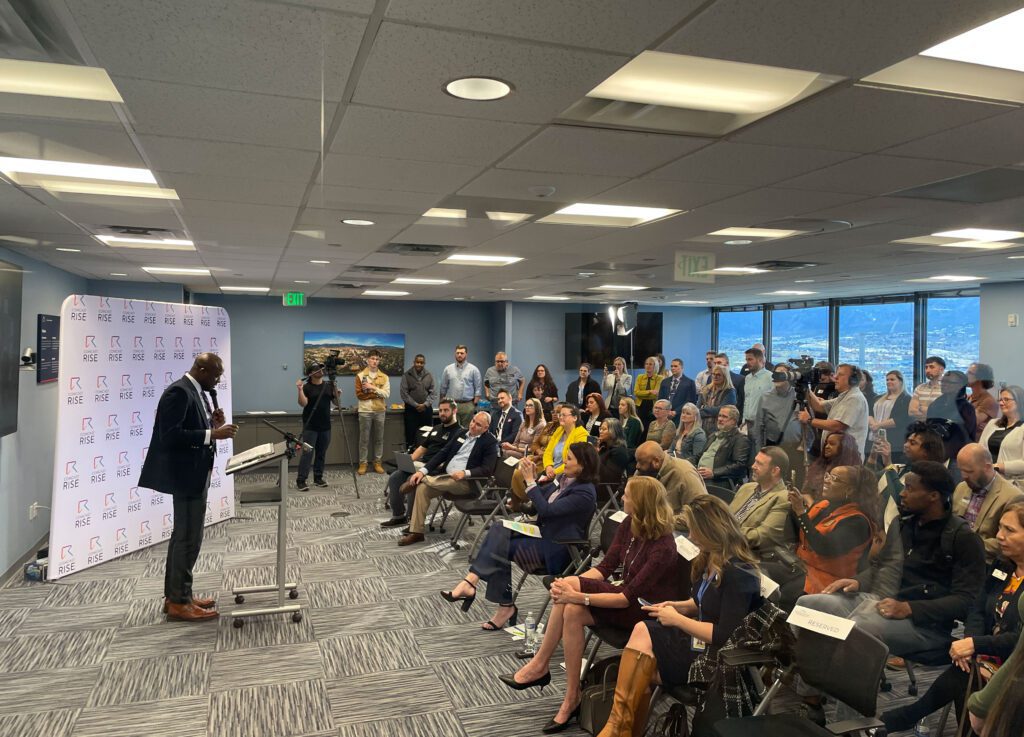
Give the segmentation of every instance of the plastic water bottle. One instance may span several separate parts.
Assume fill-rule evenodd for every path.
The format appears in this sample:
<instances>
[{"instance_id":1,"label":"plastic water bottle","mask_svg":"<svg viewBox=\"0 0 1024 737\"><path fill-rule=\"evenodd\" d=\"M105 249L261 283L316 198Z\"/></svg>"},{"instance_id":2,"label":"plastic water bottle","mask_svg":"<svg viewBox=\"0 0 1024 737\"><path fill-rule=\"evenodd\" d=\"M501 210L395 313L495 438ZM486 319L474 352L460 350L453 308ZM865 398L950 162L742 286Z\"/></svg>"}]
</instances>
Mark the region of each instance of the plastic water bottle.
<instances>
[{"instance_id":1,"label":"plastic water bottle","mask_svg":"<svg viewBox=\"0 0 1024 737\"><path fill-rule=\"evenodd\" d=\"M931 727L927 724L926 719L921 719L915 727L914 732L915 737L931 737L932 733Z\"/></svg>"},{"instance_id":2,"label":"plastic water bottle","mask_svg":"<svg viewBox=\"0 0 1024 737\"><path fill-rule=\"evenodd\" d=\"M536 652L537 624L532 611L529 611L524 622L524 646L523 650L525 653L532 654Z\"/></svg>"}]
</instances>

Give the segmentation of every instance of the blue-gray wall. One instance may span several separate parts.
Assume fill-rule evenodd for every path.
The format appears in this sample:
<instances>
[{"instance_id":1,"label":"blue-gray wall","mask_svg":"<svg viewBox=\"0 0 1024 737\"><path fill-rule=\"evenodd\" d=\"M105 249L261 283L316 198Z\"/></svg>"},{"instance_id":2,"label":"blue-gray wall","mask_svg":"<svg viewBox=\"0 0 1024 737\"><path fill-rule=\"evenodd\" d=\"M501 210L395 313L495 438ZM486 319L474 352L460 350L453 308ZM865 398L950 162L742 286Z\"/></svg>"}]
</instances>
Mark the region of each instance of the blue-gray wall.
<instances>
[{"instance_id":1,"label":"blue-gray wall","mask_svg":"<svg viewBox=\"0 0 1024 737\"><path fill-rule=\"evenodd\" d=\"M124 299L134 299L178 303L182 302L184 290L182 286L178 284L146 282L87 280L85 294Z\"/></svg>"},{"instance_id":2,"label":"blue-gray wall","mask_svg":"<svg viewBox=\"0 0 1024 737\"><path fill-rule=\"evenodd\" d=\"M982 361L993 366L996 381L1024 386L1024 324L1014 328L1008 327L1008 315L1013 314L1024 320L1024 283L985 284L981 288L980 311L980 356Z\"/></svg>"}]
</instances>

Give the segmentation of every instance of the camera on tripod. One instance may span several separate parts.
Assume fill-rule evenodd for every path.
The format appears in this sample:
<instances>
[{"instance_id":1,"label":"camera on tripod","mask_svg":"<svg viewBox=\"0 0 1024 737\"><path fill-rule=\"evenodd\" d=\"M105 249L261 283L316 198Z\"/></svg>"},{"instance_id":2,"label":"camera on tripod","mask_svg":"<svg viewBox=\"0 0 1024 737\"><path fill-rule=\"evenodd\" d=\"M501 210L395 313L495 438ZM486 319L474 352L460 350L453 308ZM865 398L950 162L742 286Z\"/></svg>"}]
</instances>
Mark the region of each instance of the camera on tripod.
<instances>
[{"instance_id":1,"label":"camera on tripod","mask_svg":"<svg viewBox=\"0 0 1024 737\"><path fill-rule=\"evenodd\" d=\"M775 366L775 372L786 373L786 379L794 388L798 400L801 404L805 404L807 395L821 380L821 369L817 368L813 357L806 355L802 355L798 358L790 358L787 364L782 364Z\"/></svg>"},{"instance_id":2,"label":"camera on tripod","mask_svg":"<svg viewBox=\"0 0 1024 737\"><path fill-rule=\"evenodd\" d=\"M331 349L324 362L324 368L327 374L329 380L333 381L336 377L339 369L346 365L346 360L340 357L340 349Z\"/></svg>"}]
</instances>

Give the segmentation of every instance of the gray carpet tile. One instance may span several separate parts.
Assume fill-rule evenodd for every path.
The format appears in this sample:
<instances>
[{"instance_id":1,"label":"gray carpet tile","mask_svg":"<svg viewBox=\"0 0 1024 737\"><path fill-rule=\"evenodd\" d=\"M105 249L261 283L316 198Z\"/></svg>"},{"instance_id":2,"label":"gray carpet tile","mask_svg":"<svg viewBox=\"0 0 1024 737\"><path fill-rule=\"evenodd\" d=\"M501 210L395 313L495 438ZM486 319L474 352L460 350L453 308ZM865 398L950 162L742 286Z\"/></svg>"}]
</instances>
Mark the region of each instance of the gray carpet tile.
<instances>
[{"instance_id":1,"label":"gray carpet tile","mask_svg":"<svg viewBox=\"0 0 1024 737\"><path fill-rule=\"evenodd\" d=\"M241 508L236 516L225 523L224 527L229 530L244 525L249 522L276 522L278 518L278 510L276 506L274 507L245 507Z\"/></svg>"},{"instance_id":2,"label":"gray carpet tile","mask_svg":"<svg viewBox=\"0 0 1024 737\"><path fill-rule=\"evenodd\" d=\"M524 663L509 654L501 657L481 657L452 660L431 664L443 684L456 708L464 708L529 700L539 697L539 689L519 691L510 688L500 681L497 676L503 673L513 673ZM553 683L557 682L556 673L552 671ZM550 691L553 687L549 686L546 690Z\"/></svg>"},{"instance_id":3,"label":"gray carpet tile","mask_svg":"<svg viewBox=\"0 0 1024 737\"><path fill-rule=\"evenodd\" d=\"M42 609L33 610L20 626L18 634L29 635L77 630L112 628L121 627L132 604L118 603L76 607L72 616L66 609ZM1 619L4 612L0 612Z\"/></svg>"},{"instance_id":4,"label":"gray carpet tile","mask_svg":"<svg viewBox=\"0 0 1024 737\"><path fill-rule=\"evenodd\" d=\"M334 725L327 691L322 680L310 680L231 690L213 693L210 699L209 733L221 737L285 737L332 729Z\"/></svg>"},{"instance_id":5,"label":"gray carpet tile","mask_svg":"<svg viewBox=\"0 0 1024 737\"><path fill-rule=\"evenodd\" d=\"M277 549L270 550L240 551L225 552L223 558L223 565L225 569L244 567L269 566L276 566L277 558ZM286 549L287 563L292 564L298 564L298 552L295 548Z\"/></svg>"},{"instance_id":6,"label":"gray carpet tile","mask_svg":"<svg viewBox=\"0 0 1024 737\"><path fill-rule=\"evenodd\" d=\"M382 581L372 578L362 578L350 580L340 580L332 582L311 582L306 586L311 604L314 608L320 608L386 601L390 600L390 596Z\"/></svg>"},{"instance_id":7,"label":"gray carpet tile","mask_svg":"<svg viewBox=\"0 0 1024 737\"><path fill-rule=\"evenodd\" d=\"M246 587L268 585L276 585L277 576L276 565L266 565L264 566L256 566L225 569L224 573L222 587L227 593L237 587ZM302 582L301 569L298 565L287 564L286 569L286 576L287 582Z\"/></svg>"},{"instance_id":8,"label":"gray carpet tile","mask_svg":"<svg viewBox=\"0 0 1024 737\"><path fill-rule=\"evenodd\" d=\"M91 692L96 685L100 666L91 666L86 668L53 670L41 670L29 673L10 673L0 670L0 715L24 714L66 709L83 708ZM53 687L59 683L60 688Z\"/></svg>"},{"instance_id":9,"label":"gray carpet tile","mask_svg":"<svg viewBox=\"0 0 1024 737\"><path fill-rule=\"evenodd\" d=\"M446 691L432 668L422 668L410 670L355 676L343 679L327 681L327 688L335 723L340 724L378 720L386 713L390 717L400 717L451 710L451 702ZM357 694L369 694L372 698L359 698Z\"/></svg>"},{"instance_id":10,"label":"gray carpet tile","mask_svg":"<svg viewBox=\"0 0 1024 737\"><path fill-rule=\"evenodd\" d=\"M325 532L351 528L347 518L339 518L319 515L302 518L293 518L289 517L288 524L289 529L296 532Z\"/></svg>"},{"instance_id":11,"label":"gray carpet tile","mask_svg":"<svg viewBox=\"0 0 1024 737\"><path fill-rule=\"evenodd\" d=\"M204 696L183 698L85 709L80 713L70 737L180 737L205 737L216 733L208 732L209 711L209 698Z\"/></svg>"},{"instance_id":12,"label":"gray carpet tile","mask_svg":"<svg viewBox=\"0 0 1024 737\"><path fill-rule=\"evenodd\" d=\"M316 531L298 531L291 533L296 545L301 547L312 546L333 545L341 542L352 543L360 542L356 531L351 529L331 529ZM351 524L366 524L358 521Z\"/></svg>"},{"instance_id":13,"label":"gray carpet tile","mask_svg":"<svg viewBox=\"0 0 1024 737\"><path fill-rule=\"evenodd\" d=\"M108 648L107 659L112 660L143 658L197 651L213 651L217 642L218 620L193 623L189 622L173 622L169 621L159 624L119 630Z\"/></svg>"},{"instance_id":14,"label":"gray carpet tile","mask_svg":"<svg viewBox=\"0 0 1024 737\"><path fill-rule=\"evenodd\" d=\"M366 557L365 552L361 544L355 542L319 545L306 545L299 550L298 558L301 563L316 563L338 561L345 561L361 559Z\"/></svg>"},{"instance_id":15,"label":"gray carpet tile","mask_svg":"<svg viewBox=\"0 0 1024 737\"><path fill-rule=\"evenodd\" d=\"M99 682L88 702L89 707L145 702L203 695L208 691L210 653L185 653L180 655L161 655L157 657L107 662L102 665Z\"/></svg>"},{"instance_id":16,"label":"gray carpet tile","mask_svg":"<svg viewBox=\"0 0 1024 737\"><path fill-rule=\"evenodd\" d=\"M224 558L223 554L210 552L204 543L204 549L200 554L193 569L193 575L198 574L214 572L218 572L222 570L224 566ZM151 560L141 575L145 577L163 577L165 571L166 559L158 559L156 560Z\"/></svg>"},{"instance_id":17,"label":"gray carpet tile","mask_svg":"<svg viewBox=\"0 0 1024 737\"><path fill-rule=\"evenodd\" d=\"M455 625L417 629L413 633L419 648L428 661L432 663L455 659L478 657L486 655L501 656L521 647L521 642L513 642L507 634L485 631L479 628L491 611L480 611L478 618L471 624L462 623Z\"/></svg>"},{"instance_id":18,"label":"gray carpet tile","mask_svg":"<svg viewBox=\"0 0 1024 737\"><path fill-rule=\"evenodd\" d=\"M209 684L210 692L216 692L291 681L324 679L324 670L317 642L309 642L274 646L253 647L214 653L211 657Z\"/></svg>"},{"instance_id":19,"label":"gray carpet tile","mask_svg":"<svg viewBox=\"0 0 1024 737\"><path fill-rule=\"evenodd\" d=\"M0 734L10 737L69 737L72 727L78 716L79 711L75 709L63 709L54 711L0 716Z\"/></svg>"},{"instance_id":20,"label":"gray carpet tile","mask_svg":"<svg viewBox=\"0 0 1024 737\"><path fill-rule=\"evenodd\" d=\"M292 621L291 614L276 614L272 615L244 618L244 627L234 628L231 617L223 617L219 623L216 650L220 652L234 650L311 642L315 640L313 625L307 616L297 623ZM252 599L247 598L245 605L232 607L236 610L263 605L276 606L276 599L258 599L254 597L266 595L254 595Z\"/></svg>"},{"instance_id":21,"label":"gray carpet tile","mask_svg":"<svg viewBox=\"0 0 1024 737\"><path fill-rule=\"evenodd\" d=\"M85 581L135 578L145 575L149 560L143 558L128 560L117 558L106 563L103 567L95 566L84 570L61 579L61 584L69 584L80 583Z\"/></svg>"},{"instance_id":22,"label":"gray carpet tile","mask_svg":"<svg viewBox=\"0 0 1024 737\"><path fill-rule=\"evenodd\" d=\"M364 578L369 577L380 578L380 570L373 559L362 559L339 562L307 563L301 566L303 582L326 581L333 581L341 577L348 579Z\"/></svg>"},{"instance_id":23,"label":"gray carpet tile","mask_svg":"<svg viewBox=\"0 0 1024 737\"><path fill-rule=\"evenodd\" d=\"M0 610L24 608L33 608L42 606L50 595L55 590L56 585L37 583L30 586L0 589Z\"/></svg>"},{"instance_id":24,"label":"gray carpet tile","mask_svg":"<svg viewBox=\"0 0 1024 737\"><path fill-rule=\"evenodd\" d=\"M430 595L419 597L402 599L398 602L410 622L416 627L421 628L432 627L450 624L466 624L477 621L487 610L482 607L482 599L478 599L469 612L462 612L461 607L443 600L439 595L435 587L434 592ZM476 609L482 609L478 614Z\"/></svg>"},{"instance_id":25,"label":"gray carpet tile","mask_svg":"<svg viewBox=\"0 0 1024 737\"><path fill-rule=\"evenodd\" d=\"M462 577L446 568L445 569L409 575L386 576L382 579L392 596L395 600L434 596L440 598L440 592L450 590ZM377 561L378 568L386 558L383 558ZM482 595L477 600L482 601Z\"/></svg>"},{"instance_id":26,"label":"gray carpet tile","mask_svg":"<svg viewBox=\"0 0 1024 737\"><path fill-rule=\"evenodd\" d=\"M389 577L429 573L442 570L447 570L445 563L435 552L412 552L407 554L394 555L377 559L377 565L383 575Z\"/></svg>"},{"instance_id":27,"label":"gray carpet tile","mask_svg":"<svg viewBox=\"0 0 1024 737\"><path fill-rule=\"evenodd\" d=\"M79 607L84 605L120 602L127 602L132 596L136 583L136 579L115 579L111 580L99 580L57 585L50 587L50 593L45 602L45 606L52 608L59 607Z\"/></svg>"},{"instance_id":28,"label":"gray carpet tile","mask_svg":"<svg viewBox=\"0 0 1024 737\"><path fill-rule=\"evenodd\" d=\"M10 637L15 634L28 615L33 610L26 608L22 609L0 609L0 638L5 639Z\"/></svg>"},{"instance_id":29,"label":"gray carpet tile","mask_svg":"<svg viewBox=\"0 0 1024 737\"><path fill-rule=\"evenodd\" d=\"M133 591L133 598L154 598L162 600L164 596L164 583L163 574L151 577L139 579ZM193 591L216 591L221 588L224 577L223 572L215 571L214 572L195 574L193 582Z\"/></svg>"},{"instance_id":30,"label":"gray carpet tile","mask_svg":"<svg viewBox=\"0 0 1024 737\"><path fill-rule=\"evenodd\" d=\"M96 664L101 661L116 631L114 628L105 629L24 635L13 637L0 655L0 672L11 673L23 673L46 669L77 668Z\"/></svg>"},{"instance_id":31,"label":"gray carpet tile","mask_svg":"<svg viewBox=\"0 0 1024 737\"><path fill-rule=\"evenodd\" d=\"M435 712L406 717L342 725L338 732L339 737L437 737L441 735L448 737L462 737L466 735L458 718L449 712Z\"/></svg>"},{"instance_id":32,"label":"gray carpet tile","mask_svg":"<svg viewBox=\"0 0 1024 737\"><path fill-rule=\"evenodd\" d=\"M524 735L539 735L542 729L557 712L562 700L562 694L552 695L550 687L545 690L546 696L533 699L525 703L520 702L490 706L483 708L460 709L456 715L468 737L520 737ZM567 737L582 737L589 734L579 727L578 722L574 722L568 729L561 733Z\"/></svg>"},{"instance_id":33,"label":"gray carpet tile","mask_svg":"<svg viewBox=\"0 0 1024 737\"><path fill-rule=\"evenodd\" d=\"M428 662L420 651L416 640L410 630L388 630L319 640L320 648L327 677L333 679L360 674L409 669L426 666Z\"/></svg>"},{"instance_id":34,"label":"gray carpet tile","mask_svg":"<svg viewBox=\"0 0 1024 737\"><path fill-rule=\"evenodd\" d=\"M278 550L278 536L276 532L271 532L230 536L227 549L230 552L236 552L246 550ZM290 536L288 545L291 545Z\"/></svg>"},{"instance_id":35,"label":"gray carpet tile","mask_svg":"<svg viewBox=\"0 0 1024 737\"><path fill-rule=\"evenodd\" d=\"M410 624L401 608L392 602L373 604L362 604L332 608L315 608L308 611L307 615L311 618L317 638L322 639L339 636L407 628Z\"/></svg>"}]
</instances>

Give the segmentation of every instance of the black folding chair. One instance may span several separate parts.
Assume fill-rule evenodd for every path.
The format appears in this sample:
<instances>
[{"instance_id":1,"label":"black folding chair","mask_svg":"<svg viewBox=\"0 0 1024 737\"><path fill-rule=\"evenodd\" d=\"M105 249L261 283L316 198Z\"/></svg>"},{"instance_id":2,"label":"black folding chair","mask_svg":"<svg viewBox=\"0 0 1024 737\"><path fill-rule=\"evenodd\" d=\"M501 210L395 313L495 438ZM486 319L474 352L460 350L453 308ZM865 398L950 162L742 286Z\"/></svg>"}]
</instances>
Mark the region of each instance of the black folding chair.
<instances>
[{"instance_id":1,"label":"black folding chair","mask_svg":"<svg viewBox=\"0 0 1024 737\"><path fill-rule=\"evenodd\" d=\"M727 504L731 503L735 495L735 491L730 488L722 486L710 484L706 484L706 488L708 493L719 498Z\"/></svg>"}]
</instances>

